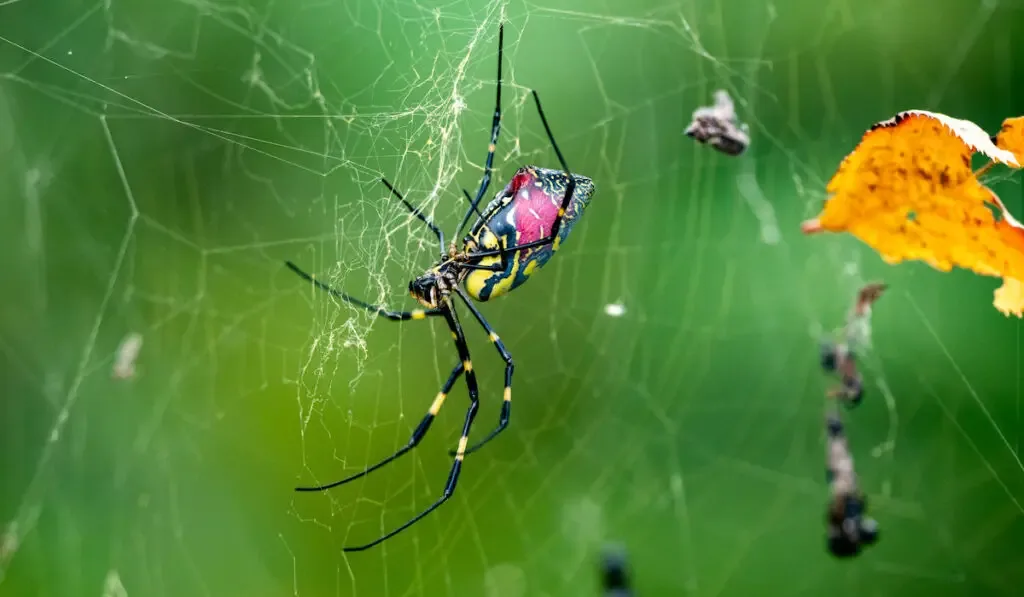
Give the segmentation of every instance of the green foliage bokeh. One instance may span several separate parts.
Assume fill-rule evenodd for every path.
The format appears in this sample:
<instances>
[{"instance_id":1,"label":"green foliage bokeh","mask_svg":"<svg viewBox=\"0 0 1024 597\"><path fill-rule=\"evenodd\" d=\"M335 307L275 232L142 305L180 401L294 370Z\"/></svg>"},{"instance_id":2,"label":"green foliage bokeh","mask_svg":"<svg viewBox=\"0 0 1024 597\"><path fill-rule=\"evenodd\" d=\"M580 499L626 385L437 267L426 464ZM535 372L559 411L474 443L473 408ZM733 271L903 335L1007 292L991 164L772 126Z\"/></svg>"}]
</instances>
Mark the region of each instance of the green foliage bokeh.
<instances>
[{"instance_id":1,"label":"green foliage bokeh","mask_svg":"<svg viewBox=\"0 0 1024 597\"><path fill-rule=\"evenodd\" d=\"M1024 471L1020 459L1021 326L990 305L996 280L909 264L890 268L852 238L799 236L799 221L819 208L825 180L867 127L904 109L929 109L972 120L991 131L1020 110L1024 76L1010 3L857 3L628 0L429 4L389 0L338 2L0 2L0 233L6 257L0 325L0 526L0 596L101 596L108 581L134 596L595 596L597 552L607 540L627 545L642 595L1014 595L1024 581ZM459 492L439 513L373 551L343 555L340 546L370 540L432 502L444 483L466 396L461 384L418 452L362 481L326 494L294 494L294 485L330 481L374 461L404 443L456 359L442 322L381 323L314 292L281 266L289 258L366 298L409 307L405 284L435 258L433 241L376 182L384 174L451 231L479 179L491 114L497 24L503 13L507 21L503 129L492 193L521 163L554 164L527 91L538 89L567 161L599 186L589 210L555 260L526 287L481 307L517 358L512 425L503 437L467 460ZM822 397L828 382L816 368L815 328L839 325L857 284L849 264L893 287L877 306L868 399L850 418L851 442L884 539L857 562L834 562L823 551ZM747 155L730 160L681 136L691 112L720 87L731 91L754 140ZM477 435L497 420L503 367L467 313L463 315L483 390ZM109 372L119 342L132 331L145 338L135 380L112 380ZM750 190L758 187L776 217L782 243L765 245ZM1011 211L1021 216L1019 175L994 184ZM621 319L604 315L611 302L626 306Z\"/></svg>"}]
</instances>

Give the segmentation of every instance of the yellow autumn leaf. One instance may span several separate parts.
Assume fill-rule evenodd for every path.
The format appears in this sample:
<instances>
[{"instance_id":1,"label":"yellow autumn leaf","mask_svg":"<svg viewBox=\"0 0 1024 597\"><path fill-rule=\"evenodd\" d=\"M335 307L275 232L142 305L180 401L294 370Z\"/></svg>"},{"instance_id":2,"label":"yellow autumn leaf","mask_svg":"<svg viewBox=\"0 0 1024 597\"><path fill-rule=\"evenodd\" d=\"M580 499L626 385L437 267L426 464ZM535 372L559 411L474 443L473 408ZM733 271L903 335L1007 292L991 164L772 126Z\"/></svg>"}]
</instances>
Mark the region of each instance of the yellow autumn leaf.
<instances>
[{"instance_id":1,"label":"yellow autumn leaf","mask_svg":"<svg viewBox=\"0 0 1024 597\"><path fill-rule=\"evenodd\" d=\"M1024 117L1014 117L1006 119L1003 123L999 133L997 134L995 143L999 148L1007 150L1013 153L1019 163L1024 165Z\"/></svg>"},{"instance_id":2,"label":"yellow autumn leaf","mask_svg":"<svg viewBox=\"0 0 1024 597\"><path fill-rule=\"evenodd\" d=\"M909 260L923 261L939 271L948 271L957 266L979 274L1004 278L1004 285L995 293L994 304L1002 313L1024 317L1024 232L1024 227L1012 217L995 194L980 182L970 166L973 153L982 153L994 162L1018 168L1024 161L1017 158L1024 146L1024 118L1008 119L996 143L985 131L973 123L930 112L909 111L873 126L844 160L826 187L830 195L819 217L803 223L804 232L849 232L872 248L890 265Z\"/></svg>"}]
</instances>

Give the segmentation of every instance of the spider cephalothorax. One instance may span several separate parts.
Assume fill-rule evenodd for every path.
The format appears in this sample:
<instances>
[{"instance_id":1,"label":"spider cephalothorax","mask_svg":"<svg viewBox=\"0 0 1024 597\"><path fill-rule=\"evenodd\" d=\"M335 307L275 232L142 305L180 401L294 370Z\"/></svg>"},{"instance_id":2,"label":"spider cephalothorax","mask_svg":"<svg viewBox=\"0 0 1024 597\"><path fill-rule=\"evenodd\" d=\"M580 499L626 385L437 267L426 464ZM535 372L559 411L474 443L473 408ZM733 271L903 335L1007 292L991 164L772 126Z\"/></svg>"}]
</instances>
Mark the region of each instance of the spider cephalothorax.
<instances>
[{"instance_id":1,"label":"spider cephalothorax","mask_svg":"<svg viewBox=\"0 0 1024 597\"><path fill-rule=\"evenodd\" d=\"M456 487L465 457L495 437L508 426L512 392L513 361L503 342L474 304L504 295L523 284L552 258L580 218L595 189L590 178L571 172L554 139L537 94L532 92L537 111L559 163L559 170L530 166L520 167L508 185L480 212L478 208L490 185L493 161L500 128L501 106L501 71L503 30L499 31L498 69L496 102L483 177L474 197L464 191L470 205L450 245L446 246L444 234L424 213L410 203L386 180L381 180L410 212L427 226L438 239L441 257L437 264L408 284L409 292L425 309L394 311L366 302L321 283L291 262L287 264L294 272L335 297L394 321L443 317L451 333L458 360L427 412L414 430L407 444L390 456L356 474L331 484L296 488L300 491L318 491L328 489L361 477L391 462L416 447L426 434L457 380L464 375L470 404L465 416L457 448L451 452L454 461L442 494L434 503L405 523L369 544L343 550L358 551L376 545L404 530L433 511L450 498ZM479 390L469 351L453 298L457 298L483 328L505 365L504 386L498 425L472 446L467 442L479 403ZM478 217L463 240L461 250L455 243L474 213Z\"/></svg>"},{"instance_id":2,"label":"spider cephalothorax","mask_svg":"<svg viewBox=\"0 0 1024 597\"><path fill-rule=\"evenodd\" d=\"M437 309L459 285L468 272L458 266L461 255L455 255L450 258L446 258L409 283L409 294L422 305L429 309Z\"/></svg>"}]
</instances>

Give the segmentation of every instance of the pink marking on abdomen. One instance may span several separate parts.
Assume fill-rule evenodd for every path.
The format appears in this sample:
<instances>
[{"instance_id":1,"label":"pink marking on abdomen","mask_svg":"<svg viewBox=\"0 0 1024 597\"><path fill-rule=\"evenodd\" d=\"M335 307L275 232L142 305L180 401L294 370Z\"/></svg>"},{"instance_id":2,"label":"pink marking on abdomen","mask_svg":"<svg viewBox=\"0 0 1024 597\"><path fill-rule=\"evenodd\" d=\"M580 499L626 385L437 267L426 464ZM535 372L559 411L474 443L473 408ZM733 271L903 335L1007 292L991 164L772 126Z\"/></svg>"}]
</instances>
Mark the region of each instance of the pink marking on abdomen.
<instances>
[{"instance_id":1,"label":"pink marking on abdomen","mask_svg":"<svg viewBox=\"0 0 1024 597\"><path fill-rule=\"evenodd\" d=\"M544 190L528 183L528 185L519 190L513 203L515 224L518 235L518 243L522 244L540 240L549 234L558 213L558 206Z\"/></svg>"}]
</instances>

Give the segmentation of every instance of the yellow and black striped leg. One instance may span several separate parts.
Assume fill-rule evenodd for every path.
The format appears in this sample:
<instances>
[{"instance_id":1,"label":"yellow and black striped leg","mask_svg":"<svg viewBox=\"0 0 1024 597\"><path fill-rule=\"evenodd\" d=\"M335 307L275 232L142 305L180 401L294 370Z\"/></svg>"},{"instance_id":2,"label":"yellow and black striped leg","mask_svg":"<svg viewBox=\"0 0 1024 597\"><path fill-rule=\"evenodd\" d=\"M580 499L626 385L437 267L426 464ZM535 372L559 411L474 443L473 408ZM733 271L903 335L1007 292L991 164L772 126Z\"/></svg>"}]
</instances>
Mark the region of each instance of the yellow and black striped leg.
<instances>
[{"instance_id":1,"label":"yellow and black striped leg","mask_svg":"<svg viewBox=\"0 0 1024 597\"><path fill-rule=\"evenodd\" d=\"M428 310L418 309L410 311L391 311L379 306L373 305L331 287L319 281L312 275L304 271L291 261L286 261L286 266L302 278L311 283L317 288L353 305L360 307L392 321L420 320L430 316L436 316L442 314L441 309L432 309Z\"/></svg>"},{"instance_id":2,"label":"yellow and black striped leg","mask_svg":"<svg viewBox=\"0 0 1024 597\"><path fill-rule=\"evenodd\" d=\"M450 302L446 302L441 310L452 333L464 371L470 403L466 413L458 449L442 494L434 503L402 525L372 542L359 546L342 548L346 552L352 552L366 550L398 534L422 519L445 503L454 493L462 467L471 427L476 415L479 404L478 389L470 355L461 326Z\"/></svg>"},{"instance_id":3,"label":"yellow and black striped leg","mask_svg":"<svg viewBox=\"0 0 1024 597\"><path fill-rule=\"evenodd\" d=\"M407 444L390 456L367 468L360 472L335 482L325 485L309 487L297 487L296 491L310 492L327 490L365 476L397 459L417 446L422 440L428 431L434 419L441 409L454 384L464 372L464 363L460 361L453 369L430 407L413 432Z\"/></svg>"},{"instance_id":4,"label":"yellow and black striped leg","mask_svg":"<svg viewBox=\"0 0 1024 597\"><path fill-rule=\"evenodd\" d=\"M557 236L572 198L575 188L576 182L558 146L545 115L537 92L533 89L532 94L534 100L536 109L544 127L549 140L568 181L566 187L558 213L553 223L551 231L543 244L551 242Z\"/></svg>"},{"instance_id":5,"label":"yellow and black striped leg","mask_svg":"<svg viewBox=\"0 0 1024 597\"><path fill-rule=\"evenodd\" d=\"M499 38L497 58L497 74L495 108L492 118L492 124L487 156L485 160L484 173L475 196L472 200L456 232L456 238L458 238L474 212L479 213L478 207L491 182L493 163L496 147L500 132L501 110L502 65L503 51L503 23L499 27Z\"/></svg>"},{"instance_id":6,"label":"yellow and black striped leg","mask_svg":"<svg viewBox=\"0 0 1024 597\"><path fill-rule=\"evenodd\" d=\"M459 296L486 332L505 364L503 400L498 425L485 437L466 450L464 454L469 454L477 450L493 439L509 425L512 388L512 379L514 368L514 363L512 357L497 334L461 288L456 290ZM456 450L449 453L456 454Z\"/></svg>"},{"instance_id":7,"label":"yellow and black striped leg","mask_svg":"<svg viewBox=\"0 0 1024 597\"><path fill-rule=\"evenodd\" d=\"M477 270L499 272L507 271L509 266L509 262L511 258L509 253L500 252L500 263L483 266L483 265L465 263L461 264L462 268L470 270ZM464 196L471 204L471 208L475 210L481 220L486 220L483 215L477 210L473 199L465 189L463 189ZM485 221L481 223L483 230L488 231L501 241L502 246L504 246L504 239L490 231Z\"/></svg>"},{"instance_id":8,"label":"yellow and black striped leg","mask_svg":"<svg viewBox=\"0 0 1024 597\"><path fill-rule=\"evenodd\" d=\"M558 213L553 222L549 234L543 238L518 245L497 250L476 252L472 255L479 258L510 255L518 251L543 246L553 243L558 234L574 194L576 182L557 144L543 110L539 96L535 90L531 92L535 101L536 109L561 166L568 181L560 205Z\"/></svg>"}]
</instances>

